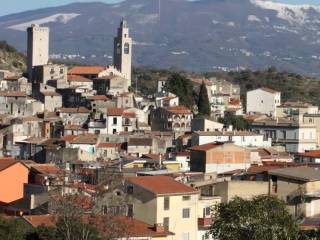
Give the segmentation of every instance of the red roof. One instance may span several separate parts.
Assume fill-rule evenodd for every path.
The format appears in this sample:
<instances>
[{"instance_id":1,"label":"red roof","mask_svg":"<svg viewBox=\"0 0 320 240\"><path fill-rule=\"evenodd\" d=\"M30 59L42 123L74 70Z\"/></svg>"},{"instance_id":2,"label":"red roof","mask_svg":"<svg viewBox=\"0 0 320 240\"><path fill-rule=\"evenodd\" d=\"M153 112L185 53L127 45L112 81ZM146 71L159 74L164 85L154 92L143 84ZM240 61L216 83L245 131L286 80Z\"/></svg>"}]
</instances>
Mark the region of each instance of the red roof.
<instances>
[{"instance_id":1,"label":"red roof","mask_svg":"<svg viewBox=\"0 0 320 240\"><path fill-rule=\"evenodd\" d=\"M199 151L206 151L217 147L223 145L223 143L217 143L213 142L213 143L204 144L204 145L195 146L191 148L190 149L190 150Z\"/></svg>"},{"instance_id":2,"label":"red roof","mask_svg":"<svg viewBox=\"0 0 320 240\"><path fill-rule=\"evenodd\" d=\"M0 161L0 172L18 163L20 163L24 165L22 162L17 160L13 158L1 158Z\"/></svg>"},{"instance_id":3,"label":"red roof","mask_svg":"<svg viewBox=\"0 0 320 240\"><path fill-rule=\"evenodd\" d=\"M320 150L308 150L310 151L305 151L305 153L301 153L297 155L299 156L304 157L316 158L319 158L320 156Z\"/></svg>"},{"instance_id":4,"label":"red roof","mask_svg":"<svg viewBox=\"0 0 320 240\"><path fill-rule=\"evenodd\" d=\"M124 111L124 109L122 108L108 108L107 111L107 115L110 116L122 116L122 115Z\"/></svg>"},{"instance_id":5,"label":"red roof","mask_svg":"<svg viewBox=\"0 0 320 240\"><path fill-rule=\"evenodd\" d=\"M11 91L8 91L4 92L0 92L0 96L13 97L27 97L27 94L25 92Z\"/></svg>"},{"instance_id":6,"label":"red roof","mask_svg":"<svg viewBox=\"0 0 320 240\"><path fill-rule=\"evenodd\" d=\"M135 118L136 116L136 114L131 112L123 112L123 117L130 118Z\"/></svg>"},{"instance_id":7,"label":"red roof","mask_svg":"<svg viewBox=\"0 0 320 240\"><path fill-rule=\"evenodd\" d=\"M125 226L124 233L122 233L128 237L164 237L170 235L174 235L173 233L166 231L158 231L152 226L139 220L122 216L118 216L111 220L114 224L121 225ZM34 227L44 226L49 227L54 227L59 219L57 215L28 215L21 217L27 222ZM110 216L96 216L82 215L82 221L86 223L89 222L94 222L99 232L103 234L109 234L115 229L109 228L111 227L106 227L106 218L110 218Z\"/></svg>"},{"instance_id":8,"label":"red roof","mask_svg":"<svg viewBox=\"0 0 320 240\"><path fill-rule=\"evenodd\" d=\"M99 143L97 147L98 148L116 148L118 145L118 143L103 142L101 143Z\"/></svg>"},{"instance_id":9,"label":"red roof","mask_svg":"<svg viewBox=\"0 0 320 240\"><path fill-rule=\"evenodd\" d=\"M192 113L189 109L184 106L173 106L175 107L170 107L166 108L167 111L174 114L190 114Z\"/></svg>"},{"instance_id":10,"label":"red roof","mask_svg":"<svg viewBox=\"0 0 320 240\"><path fill-rule=\"evenodd\" d=\"M78 136L74 135L66 135L60 138L62 139L62 140L66 142L70 142L76 138Z\"/></svg>"},{"instance_id":11,"label":"red roof","mask_svg":"<svg viewBox=\"0 0 320 240\"><path fill-rule=\"evenodd\" d=\"M127 178L128 181L133 184L141 187L157 195L178 194L194 194L198 193L198 191L182 183L176 181L172 178L167 176L140 176L138 177L131 177Z\"/></svg>"},{"instance_id":12,"label":"red roof","mask_svg":"<svg viewBox=\"0 0 320 240\"><path fill-rule=\"evenodd\" d=\"M106 69L106 67L102 66L76 66L74 67L68 71L68 74L83 75L81 74L85 75L94 74L98 74Z\"/></svg>"},{"instance_id":13,"label":"red roof","mask_svg":"<svg viewBox=\"0 0 320 240\"><path fill-rule=\"evenodd\" d=\"M240 99L236 98L232 98L229 100L229 104L232 105L240 105L241 102Z\"/></svg>"},{"instance_id":14,"label":"red roof","mask_svg":"<svg viewBox=\"0 0 320 240\"><path fill-rule=\"evenodd\" d=\"M52 164L31 164L30 167L38 172L42 174L49 174L56 175L61 173L61 172L60 168Z\"/></svg>"},{"instance_id":15,"label":"red roof","mask_svg":"<svg viewBox=\"0 0 320 240\"><path fill-rule=\"evenodd\" d=\"M92 82L92 80L84 77L80 75L70 75L69 73L68 77L68 81L81 82Z\"/></svg>"}]
</instances>

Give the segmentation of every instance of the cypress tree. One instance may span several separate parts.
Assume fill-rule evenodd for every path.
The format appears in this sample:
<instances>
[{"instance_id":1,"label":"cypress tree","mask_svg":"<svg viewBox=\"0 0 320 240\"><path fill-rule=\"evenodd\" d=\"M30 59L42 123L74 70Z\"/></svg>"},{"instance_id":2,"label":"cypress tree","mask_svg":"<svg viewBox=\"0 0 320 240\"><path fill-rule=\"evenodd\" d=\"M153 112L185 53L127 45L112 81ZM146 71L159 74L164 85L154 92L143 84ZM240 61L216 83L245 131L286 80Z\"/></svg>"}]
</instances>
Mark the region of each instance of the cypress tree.
<instances>
[{"instance_id":1,"label":"cypress tree","mask_svg":"<svg viewBox=\"0 0 320 240\"><path fill-rule=\"evenodd\" d=\"M200 87L200 89L198 101L197 107L198 105L198 114L201 115L205 115L210 116L210 105L207 92L206 86L204 82L203 81Z\"/></svg>"}]
</instances>

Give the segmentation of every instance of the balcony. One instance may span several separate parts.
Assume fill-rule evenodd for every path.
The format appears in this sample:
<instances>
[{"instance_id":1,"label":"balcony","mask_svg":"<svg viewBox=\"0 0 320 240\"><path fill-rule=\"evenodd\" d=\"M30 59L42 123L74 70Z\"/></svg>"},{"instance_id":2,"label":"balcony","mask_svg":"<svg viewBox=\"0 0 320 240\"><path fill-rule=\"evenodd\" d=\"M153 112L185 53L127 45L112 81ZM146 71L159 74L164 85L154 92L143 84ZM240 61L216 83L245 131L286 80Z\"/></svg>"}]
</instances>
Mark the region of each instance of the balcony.
<instances>
[{"instance_id":1,"label":"balcony","mask_svg":"<svg viewBox=\"0 0 320 240\"><path fill-rule=\"evenodd\" d=\"M208 217L204 218L198 218L198 226L201 227L207 227L211 225L213 221L212 222L212 217L211 219L209 215Z\"/></svg>"},{"instance_id":2,"label":"balcony","mask_svg":"<svg viewBox=\"0 0 320 240\"><path fill-rule=\"evenodd\" d=\"M122 126L132 126L132 122L131 121L126 119L127 120L125 120L122 122Z\"/></svg>"}]
</instances>

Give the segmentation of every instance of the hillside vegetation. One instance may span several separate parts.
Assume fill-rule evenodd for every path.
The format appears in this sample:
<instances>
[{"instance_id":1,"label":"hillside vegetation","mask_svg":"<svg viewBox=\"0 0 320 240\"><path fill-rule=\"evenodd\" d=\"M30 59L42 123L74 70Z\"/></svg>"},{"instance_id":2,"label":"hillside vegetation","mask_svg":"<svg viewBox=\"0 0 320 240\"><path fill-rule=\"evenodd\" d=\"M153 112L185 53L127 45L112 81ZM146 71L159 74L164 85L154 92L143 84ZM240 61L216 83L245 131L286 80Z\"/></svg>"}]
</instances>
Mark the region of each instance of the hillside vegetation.
<instances>
[{"instance_id":1,"label":"hillside vegetation","mask_svg":"<svg viewBox=\"0 0 320 240\"><path fill-rule=\"evenodd\" d=\"M279 71L276 68L272 67L268 69L257 71L246 70L238 72L213 72L201 74L191 74L184 72L180 73L186 76L191 75L197 78L206 77L208 78L213 77L225 79L231 82L240 84L242 98L244 102L247 91L261 87L268 87L282 92L282 102L290 100L308 102L313 104L320 105L320 79L313 78L294 73ZM141 68L134 70L138 79L138 88L142 94L148 95L152 94L156 91L157 81L160 77L167 76L169 77L177 72L177 70L165 70L167 71L159 70L153 70Z\"/></svg>"},{"instance_id":2,"label":"hillside vegetation","mask_svg":"<svg viewBox=\"0 0 320 240\"><path fill-rule=\"evenodd\" d=\"M4 70L8 70L22 72L26 70L26 60L24 55L18 52L17 51L16 49L11 46L5 41L0 41L0 69Z\"/></svg>"}]
</instances>

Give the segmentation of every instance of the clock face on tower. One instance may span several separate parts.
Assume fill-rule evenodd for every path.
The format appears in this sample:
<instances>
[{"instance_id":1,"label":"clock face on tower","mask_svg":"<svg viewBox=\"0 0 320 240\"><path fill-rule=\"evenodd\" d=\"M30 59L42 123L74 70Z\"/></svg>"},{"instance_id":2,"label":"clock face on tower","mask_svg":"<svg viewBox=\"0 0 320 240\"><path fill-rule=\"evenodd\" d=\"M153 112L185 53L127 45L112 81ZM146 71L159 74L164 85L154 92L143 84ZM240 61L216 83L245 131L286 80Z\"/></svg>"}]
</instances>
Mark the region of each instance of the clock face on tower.
<instances>
[{"instance_id":1,"label":"clock face on tower","mask_svg":"<svg viewBox=\"0 0 320 240\"><path fill-rule=\"evenodd\" d=\"M125 43L124 48L124 52L125 54L129 54L130 50L130 48L129 43Z\"/></svg>"}]
</instances>

